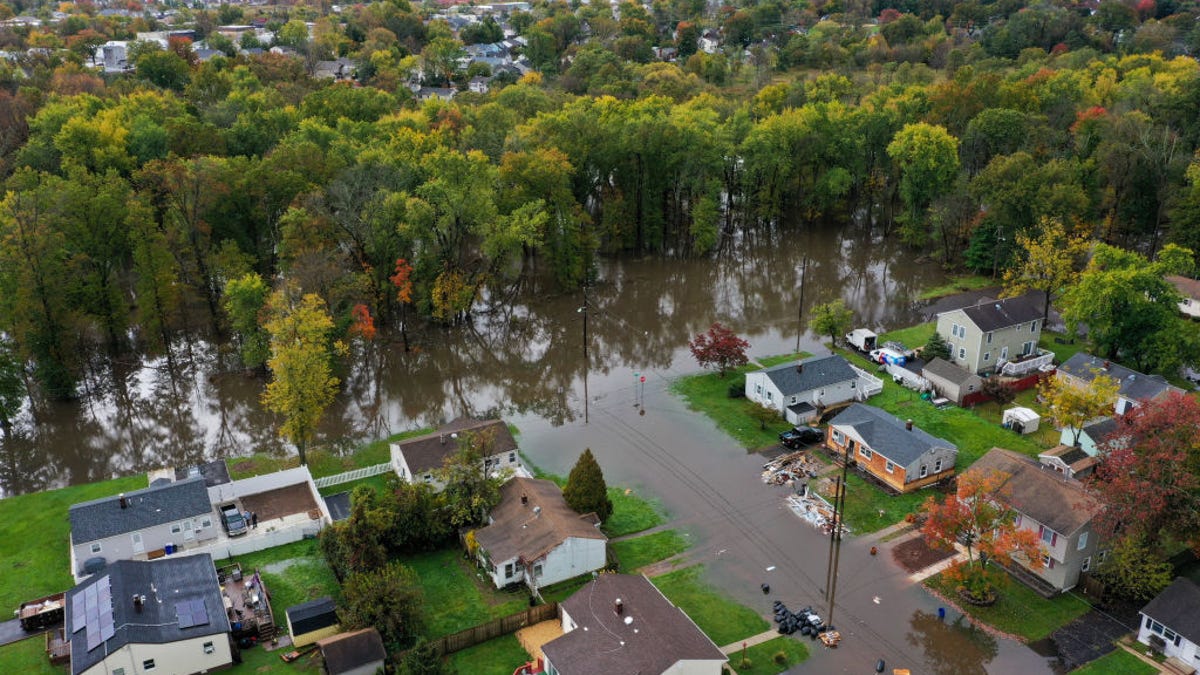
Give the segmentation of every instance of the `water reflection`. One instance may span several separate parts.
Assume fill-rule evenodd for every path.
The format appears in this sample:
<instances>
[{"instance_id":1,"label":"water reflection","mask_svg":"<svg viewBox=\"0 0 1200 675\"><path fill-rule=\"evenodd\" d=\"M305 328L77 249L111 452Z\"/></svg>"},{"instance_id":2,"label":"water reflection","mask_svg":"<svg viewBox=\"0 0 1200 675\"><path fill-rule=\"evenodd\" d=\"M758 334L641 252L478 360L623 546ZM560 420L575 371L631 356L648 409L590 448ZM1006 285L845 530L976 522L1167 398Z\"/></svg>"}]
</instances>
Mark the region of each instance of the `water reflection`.
<instances>
[{"instance_id":1,"label":"water reflection","mask_svg":"<svg viewBox=\"0 0 1200 675\"><path fill-rule=\"evenodd\" d=\"M716 258L699 260L619 259L604 261L589 292L592 396L603 396L621 372L694 368L686 354L686 341L715 321L725 322L752 341L756 353L777 353L795 346L801 262L807 255L805 315L814 305L841 296L855 311L859 324L875 327L905 325L917 318L911 302L920 289L943 282L937 266L914 264L909 251L854 229L829 228L781 228L729 243ZM405 353L397 336L384 335L376 343L358 347L339 374L344 387L318 430L319 443L338 448L405 429L434 424L456 416L515 412L535 415L557 426L582 416L581 384L584 368L579 294L552 295L535 279L484 300L469 324L458 327L423 326L410 331L414 350ZM84 379L84 398L74 403L45 404L18 422L10 438L0 441L0 489L9 494L105 478L168 464L179 464L256 451L287 452L275 432L277 421L260 406L263 379L240 372L231 354L191 335L172 347L173 357L114 362L98 357Z\"/></svg>"},{"instance_id":2,"label":"water reflection","mask_svg":"<svg viewBox=\"0 0 1200 675\"><path fill-rule=\"evenodd\" d=\"M908 643L922 650L925 656L925 666L936 675L986 675L985 666L995 658L998 652L997 641L989 634L977 628L960 615L956 620L949 622L939 619L936 614L919 610L914 612L910 620L911 629L906 636Z\"/></svg>"}]
</instances>

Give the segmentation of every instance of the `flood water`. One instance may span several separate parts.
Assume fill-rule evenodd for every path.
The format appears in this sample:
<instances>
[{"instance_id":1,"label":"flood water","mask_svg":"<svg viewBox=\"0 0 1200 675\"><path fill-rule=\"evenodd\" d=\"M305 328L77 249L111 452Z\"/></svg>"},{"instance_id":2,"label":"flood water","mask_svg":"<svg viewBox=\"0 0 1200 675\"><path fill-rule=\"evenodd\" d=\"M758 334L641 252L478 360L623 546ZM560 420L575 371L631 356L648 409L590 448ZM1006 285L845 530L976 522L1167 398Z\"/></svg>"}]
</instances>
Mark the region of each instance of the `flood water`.
<instances>
[{"instance_id":1,"label":"flood water","mask_svg":"<svg viewBox=\"0 0 1200 675\"><path fill-rule=\"evenodd\" d=\"M945 281L936 264L917 264L910 250L851 227L788 228L730 245L717 257L697 260L623 259L602 261L596 284L589 289L589 394L593 399L629 390L635 373L696 370L685 343L716 320L728 324L752 343L751 355L786 353L796 347L802 262L807 258L805 308L840 297L855 311L857 324L878 328L906 325L920 317L912 300L923 289ZM522 425L557 427L583 417L583 294L548 295L535 288L521 288L511 297L475 314L469 325L451 328L428 326L410 335L415 349L407 354L391 333L355 353L343 373L343 389L323 420L316 444L345 450L364 440L465 415L500 413L520 419ZM239 371L233 358L213 345L194 338L174 346L175 368L161 358L92 364L79 401L44 405L23 415L10 436L0 442L0 492L16 494L251 452L288 452L258 401L265 381ZM817 339L806 334L801 347L814 348Z\"/></svg>"}]
</instances>

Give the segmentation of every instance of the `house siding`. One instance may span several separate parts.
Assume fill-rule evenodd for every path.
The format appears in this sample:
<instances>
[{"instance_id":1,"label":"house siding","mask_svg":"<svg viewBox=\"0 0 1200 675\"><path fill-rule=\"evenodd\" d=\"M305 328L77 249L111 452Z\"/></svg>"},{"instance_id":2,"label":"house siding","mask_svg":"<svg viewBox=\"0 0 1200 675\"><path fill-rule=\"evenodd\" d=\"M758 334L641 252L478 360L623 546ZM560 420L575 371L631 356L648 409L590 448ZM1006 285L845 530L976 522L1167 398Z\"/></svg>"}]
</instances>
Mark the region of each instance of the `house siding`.
<instances>
[{"instance_id":1,"label":"house siding","mask_svg":"<svg viewBox=\"0 0 1200 675\"><path fill-rule=\"evenodd\" d=\"M1086 526L1071 534L1057 533L1058 537L1053 537L1054 545L1041 542L1042 550L1054 560L1053 568L1046 567L1039 561L1016 560L1017 562L1062 592L1068 591L1078 584L1084 561L1091 556L1091 570L1095 569L1098 562L1096 555L1099 549L1099 537ZM1022 513L1019 529L1029 531L1039 536L1042 531L1043 525L1039 520ZM1086 545L1082 550L1078 548L1079 540L1087 533Z\"/></svg>"},{"instance_id":2,"label":"house siding","mask_svg":"<svg viewBox=\"0 0 1200 675\"><path fill-rule=\"evenodd\" d=\"M943 452L939 449L927 453L917 462L906 467L895 463L892 472L887 471L888 458L878 450L863 443L861 438L850 429L832 423L826 431L826 446L845 456L852 441L854 445L854 458L861 468L899 492L910 492L937 482L954 473L955 453L947 449ZM942 472L933 473L933 468L939 458L944 462ZM919 467L922 463L929 467L926 477L920 478ZM864 457L860 451L864 447L871 451L871 458ZM835 441L835 432L842 433L842 442Z\"/></svg>"},{"instance_id":3,"label":"house siding","mask_svg":"<svg viewBox=\"0 0 1200 675\"><path fill-rule=\"evenodd\" d=\"M542 567L542 573L534 581L539 588L604 568L607 562L606 540L570 537L539 560L529 562L523 570L519 569L517 558L501 561L491 561L493 566L490 575L495 586L500 588L513 583L528 582L534 566L539 563ZM513 577L505 577L505 567L512 563L514 572Z\"/></svg>"},{"instance_id":4,"label":"house siding","mask_svg":"<svg viewBox=\"0 0 1200 675\"><path fill-rule=\"evenodd\" d=\"M680 660L663 671L662 675L720 675L724 661L720 660Z\"/></svg>"},{"instance_id":5,"label":"house siding","mask_svg":"<svg viewBox=\"0 0 1200 675\"><path fill-rule=\"evenodd\" d=\"M131 643L110 654L104 659L85 671L80 675L110 675L115 668L123 668L126 675L141 675L146 672L155 675L190 675L224 668L232 665L232 652L227 634L221 633L163 644ZM151 670L145 670L142 663L152 658L156 666ZM205 655L203 645L208 642L213 643L213 652Z\"/></svg>"},{"instance_id":6,"label":"house siding","mask_svg":"<svg viewBox=\"0 0 1200 675\"><path fill-rule=\"evenodd\" d=\"M1200 668L1200 646L1181 636L1179 646L1168 640L1162 650L1166 657L1175 657L1183 662L1196 668ZM1151 629L1149 619L1155 618L1144 613L1139 613L1140 625L1137 637L1138 642L1150 646L1151 635L1161 637ZM1158 623L1168 629L1175 630L1169 625L1163 624L1160 620Z\"/></svg>"},{"instance_id":7,"label":"house siding","mask_svg":"<svg viewBox=\"0 0 1200 675\"><path fill-rule=\"evenodd\" d=\"M82 568L85 561L92 557L103 557L110 563L119 560L146 560L148 552L164 549L165 545L169 543L174 544L178 550L185 551L203 547L217 538L221 531L220 519L214 508L211 513L200 515L174 522L154 526L139 531L142 537L142 552L134 552L133 548L132 531L100 540L76 543L72 542L73 572L77 580L81 580L84 575ZM185 520L192 524L193 539L186 540L182 524ZM92 544L100 543L101 551L97 553L91 553ZM172 527L178 523L182 527L178 533L172 532ZM211 524L207 527L201 527L205 519Z\"/></svg>"},{"instance_id":8,"label":"house siding","mask_svg":"<svg viewBox=\"0 0 1200 675\"><path fill-rule=\"evenodd\" d=\"M923 370L922 374L929 382L938 394L952 401L957 405L961 405L965 396L982 390L982 379L977 375L972 374L965 382L959 384L941 377L927 370Z\"/></svg>"},{"instance_id":9,"label":"house siding","mask_svg":"<svg viewBox=\"0 0 1200 675\"><path fill-rule=\"evenodd\" d=\"M987 332L980 330L962 309L939 314L937 322L937 331L951 346L951 356L950 361L979 375L994 370L1007 346L1007 355L1004 360L1011 360L1022 354L1025 343L1032 342L1036 351L1042 327L1040 319L992 331L992 339L989 344L986 339ZM953 335L952 330L953 324L962 327L963 337ZM1036 329L1031 331L1031 323L1036 323ZM965 350L965 355L960 357L960 348ZM983 358L986 353L990 356L987 360Z\"/></svg>"},{"instance_id":10,"label":"house siding","mask_svg":"<svg viewBox=\"0 0 1200 675\"><path fill-rule=\"evenodd\" d=\"M832 384L822 388L808 390L791 395L785 396L765 372L760 371L746 374L745 395L748 400L774 409L785 415L787 407L804 401L814 406L829 406L856 400L859 392L857 377ZM794 424L801 424L809 420L789 419Z\"/></svg>"}]
</instances>

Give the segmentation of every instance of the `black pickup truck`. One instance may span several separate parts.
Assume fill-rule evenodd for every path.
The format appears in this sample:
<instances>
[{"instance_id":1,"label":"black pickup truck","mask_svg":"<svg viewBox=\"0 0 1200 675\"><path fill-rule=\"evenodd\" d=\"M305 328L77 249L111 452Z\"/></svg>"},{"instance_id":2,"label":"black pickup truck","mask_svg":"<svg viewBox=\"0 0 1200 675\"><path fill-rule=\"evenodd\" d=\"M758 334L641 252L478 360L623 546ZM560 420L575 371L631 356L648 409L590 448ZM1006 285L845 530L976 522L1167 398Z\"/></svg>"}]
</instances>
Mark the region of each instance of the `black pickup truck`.
<instances>
[{"instance_id":1,"label":"black pickup truck","mask_svg":"<svg viewBox=\"0 0 1200 675\"><path fill-rule=\"evenodd\" d=\"M800 426L781 433L779 437L781 444L786 448L794 450L813 444L820 441L824 438L824 433L821 429L805 426Z\"/></svg>"}]
</instances>

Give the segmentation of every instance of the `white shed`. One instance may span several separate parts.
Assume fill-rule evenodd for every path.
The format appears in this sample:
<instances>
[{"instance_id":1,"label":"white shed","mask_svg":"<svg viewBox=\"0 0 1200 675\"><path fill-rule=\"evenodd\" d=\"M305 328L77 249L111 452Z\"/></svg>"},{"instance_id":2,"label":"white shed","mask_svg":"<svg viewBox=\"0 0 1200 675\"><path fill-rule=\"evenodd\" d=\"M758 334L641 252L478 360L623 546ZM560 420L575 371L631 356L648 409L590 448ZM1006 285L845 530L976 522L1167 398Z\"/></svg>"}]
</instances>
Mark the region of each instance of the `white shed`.
<instances>
[{"instance_id":1,"label":"white shed","mask_svg":"<svg viewBox=\"0 0 1200 675\"><path fill-rule=\"evenodd\" d=\"M1024 407L1014 407L1004 411L1002 421L1002 426L1013 430L1020 434L1029 434L1035 432L1038 428L1040 420L1040 416L1034 410Z\"/></svg>"}]
</instances>

